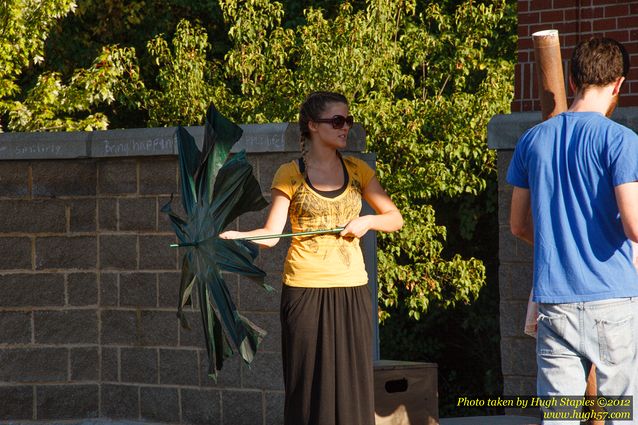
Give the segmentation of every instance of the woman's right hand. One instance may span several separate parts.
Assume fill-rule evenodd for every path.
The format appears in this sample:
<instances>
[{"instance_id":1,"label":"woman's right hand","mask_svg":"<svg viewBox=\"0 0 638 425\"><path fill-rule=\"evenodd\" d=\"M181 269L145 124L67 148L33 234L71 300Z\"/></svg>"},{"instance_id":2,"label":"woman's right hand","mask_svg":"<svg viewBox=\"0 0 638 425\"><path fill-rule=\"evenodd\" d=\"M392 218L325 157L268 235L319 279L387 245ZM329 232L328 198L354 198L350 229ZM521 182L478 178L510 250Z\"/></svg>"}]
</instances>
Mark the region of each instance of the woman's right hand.
<instances>
[{"instance_id":1,"label":"woman's right hand","mask_svg":"<svg viewBox=\"0 0 638 425\"><path fill-rule=\"evenodd\" d=\"M230 230L232 231L227 231L223 232L218 235L220 239L237 239L241 237L241 232L237 231L234 231Z\"/></svg>"}]
</instances>

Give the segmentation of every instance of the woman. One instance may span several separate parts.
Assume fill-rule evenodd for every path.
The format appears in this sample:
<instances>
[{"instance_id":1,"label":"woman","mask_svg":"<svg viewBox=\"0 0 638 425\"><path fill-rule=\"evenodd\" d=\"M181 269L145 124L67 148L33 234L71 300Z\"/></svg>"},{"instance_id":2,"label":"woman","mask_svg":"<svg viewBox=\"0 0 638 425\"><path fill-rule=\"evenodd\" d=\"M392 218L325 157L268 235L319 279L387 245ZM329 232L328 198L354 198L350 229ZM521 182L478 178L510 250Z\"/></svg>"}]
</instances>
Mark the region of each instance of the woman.
<instances>
[{"instance_id":1,"label":"woman","mask_svg":"<svg viewBox=\"0 0 638 425\"><path fill-rule=\"evenodd\" d=\"M401 228L403 221L400 213L378 182L372 169L360 159L341 156L338 150L345 148L348 133L353 123L346 98L338 93L318 92L310 94L300 108L299 124L301 132L302 158L280 166L272 182L271 207L264 227L246 232L227 231L219 236L229 239L282 233L289 215L293 232L345 227L339 234L293 237L284 266L281 306L282 345L285 391L284 425L370 425L374 423L373 369L372 362L372 305L359 240L368 230L391 232ZM376 215L359 216L362 197L376 211ZM265 246L274 246L279 239L265 239L257 242Z\"/></svg>"}]
</instances>

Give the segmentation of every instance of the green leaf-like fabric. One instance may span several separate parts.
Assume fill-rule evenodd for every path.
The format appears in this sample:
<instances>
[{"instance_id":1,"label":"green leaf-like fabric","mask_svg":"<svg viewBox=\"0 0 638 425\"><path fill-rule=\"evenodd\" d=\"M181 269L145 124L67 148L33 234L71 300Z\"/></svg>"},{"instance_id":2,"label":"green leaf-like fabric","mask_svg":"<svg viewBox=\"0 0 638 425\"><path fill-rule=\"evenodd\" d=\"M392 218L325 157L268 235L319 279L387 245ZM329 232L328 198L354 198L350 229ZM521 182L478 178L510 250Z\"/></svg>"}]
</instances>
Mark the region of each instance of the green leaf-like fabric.
<instances>
[{"instance_id":1,"label":"green leaf-like fabric","mask_svg":"<svg viewBox=\"0 0 638 425\"><path fill-rule=\"evenodd\" d=\"M178 314L182 326L189 327L183 309L189 302L192 292L198 293L199 303L209 361L208 374L215 379L225 359L237 351L247 363L251 362L261 341L266 334L263 330L238 313L221 272L233 272L247 276L267 290L272 290L264 281L265 273L253 263L259 251L253 243L245 241L219 239L218 235L229 223L245 212L262 210L267 204L261 193L261 190L243 151L229 158L230 149L242 134L241 128L224 117L211 104L206 115L204 142L202 152L198 149L193 137L181 126L175 132L178 147L183 209L186 214L185 218L180 217L171 208L172 199L161 210L169 216L174 231L185 250L183 261L179 295Z\"/></svg>"}]
</instances>

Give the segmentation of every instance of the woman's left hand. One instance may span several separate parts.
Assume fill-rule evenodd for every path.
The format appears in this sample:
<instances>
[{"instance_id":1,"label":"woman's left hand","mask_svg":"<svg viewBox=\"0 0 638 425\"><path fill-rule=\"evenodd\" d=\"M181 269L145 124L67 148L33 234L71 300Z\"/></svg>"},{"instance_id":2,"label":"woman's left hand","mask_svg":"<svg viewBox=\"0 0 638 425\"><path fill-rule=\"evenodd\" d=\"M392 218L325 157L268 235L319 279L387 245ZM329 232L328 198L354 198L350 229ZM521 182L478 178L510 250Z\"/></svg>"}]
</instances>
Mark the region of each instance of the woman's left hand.
<instances>
[{"instance_id":1,"label":"woman's left hand","mask_svg":"<svg viewBox=\"0 0 638 425\"><path fill-rule=\"evenodd\" d=\"M360 238L364 236L371 227L371 216L361 216L354 219L347 224L344 229L340 234L340 236L345 237L353 237Z\"/></svg>"}]
</instances>

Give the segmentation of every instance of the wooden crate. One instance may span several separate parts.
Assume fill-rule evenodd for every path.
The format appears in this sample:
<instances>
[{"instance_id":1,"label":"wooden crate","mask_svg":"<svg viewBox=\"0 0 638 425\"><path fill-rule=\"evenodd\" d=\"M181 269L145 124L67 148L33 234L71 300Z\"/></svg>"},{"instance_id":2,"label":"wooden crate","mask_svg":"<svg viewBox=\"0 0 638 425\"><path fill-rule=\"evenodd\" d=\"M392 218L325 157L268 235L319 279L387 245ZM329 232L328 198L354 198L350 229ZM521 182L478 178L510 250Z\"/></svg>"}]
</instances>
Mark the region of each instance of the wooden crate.
<instances>
[{"instance_id":1,"label":"wooden crate","mask_svg":"<svg viewBox=\"0 0 638 425\"><path fill-rule=\"evenodd\" d=\"M375 425L439 425L438 405L437 364L433 363L409 362L401 361L382 360L374 362L375 405Z\"/></svg>"}]
</instances>

